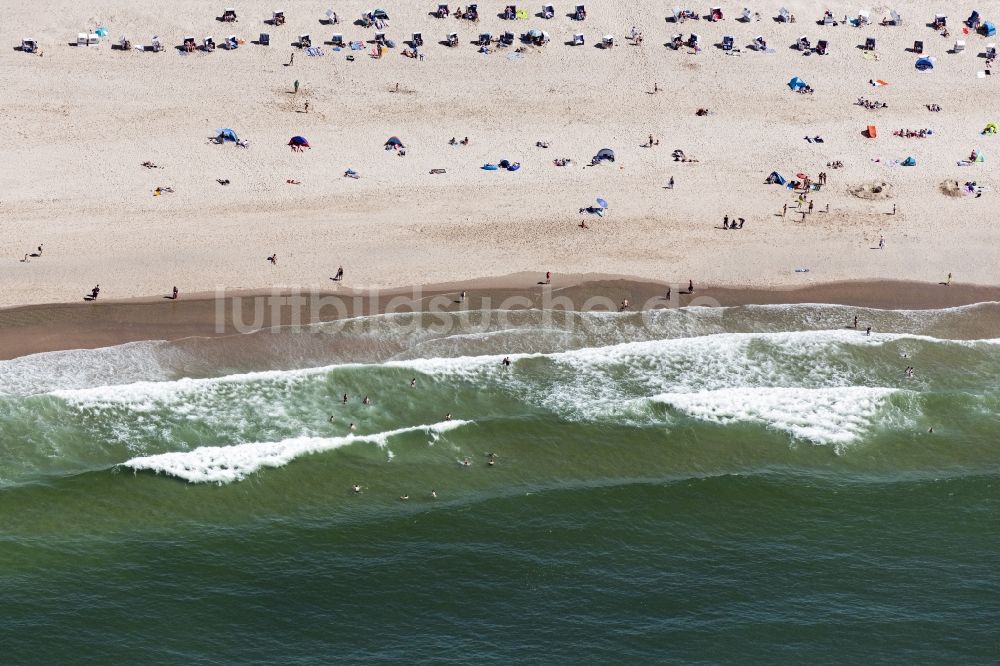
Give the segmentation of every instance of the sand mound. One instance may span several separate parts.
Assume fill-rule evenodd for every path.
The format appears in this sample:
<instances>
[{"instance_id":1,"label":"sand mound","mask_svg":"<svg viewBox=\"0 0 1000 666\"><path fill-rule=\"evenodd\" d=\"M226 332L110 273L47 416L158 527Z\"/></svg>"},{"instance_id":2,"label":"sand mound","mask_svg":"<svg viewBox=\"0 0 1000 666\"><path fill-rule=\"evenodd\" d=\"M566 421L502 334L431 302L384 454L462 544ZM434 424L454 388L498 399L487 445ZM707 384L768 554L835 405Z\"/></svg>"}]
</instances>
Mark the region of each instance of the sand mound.
<instances>
[{"instance_id":1,"label":"sand mound","mask_svg":"<svg viewBox=\"0 0 1000 666\"><path fill-rule=\"evenodd\" d=\"M849 188L849 192L855 197L868 200L882 200L891 198L894 190L890 184L883 182L869 182L856 185Z\"/></svg>"},{"instance_id":2,"label":"sand mound","mask_svg":"<svg viewBox=\"0 0 1000 666\"><path fill-rule=\"evenodd\" d=\"M951 179L947 179L942 181L939 187L940 191L947 196L959 198L964 195L962 188L956 180Z\"/></svg>"}]
</instances>

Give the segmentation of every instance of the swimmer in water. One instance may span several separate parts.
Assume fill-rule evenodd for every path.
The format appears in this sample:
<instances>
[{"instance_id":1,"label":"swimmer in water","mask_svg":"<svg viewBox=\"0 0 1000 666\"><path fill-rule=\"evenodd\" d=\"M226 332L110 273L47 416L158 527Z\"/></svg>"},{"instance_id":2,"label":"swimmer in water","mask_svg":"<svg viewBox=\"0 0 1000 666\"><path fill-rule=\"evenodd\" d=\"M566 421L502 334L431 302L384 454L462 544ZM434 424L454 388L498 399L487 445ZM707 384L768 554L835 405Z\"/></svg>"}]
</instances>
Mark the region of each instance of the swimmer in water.
<instances>
[{"instance_id":1,"label":"swimmer in water","mask_svg":"<svg viewBox=\"0 0 1000 666\"><path fill-rule=\"evenodd\" d=\"M371 402L368 396L366 395L363 400L362 403L364 405L369 405L372 403Z\"/></svg>"},{"instance_id":2,"label":"swimmer in water","mask_svg":"<svg viewBox=\"0 0 1000 666\"><path fill-rule=\"evenodd\" d=\"M409 496L407 495L402 495L398 498L402 501L406 501L409 500Z\"/></svg>"},{"instance_id":3,"label":"swimmer in water","mask_svg":"<svg viewBox=\"0 0 1000 666\"><path fill-rule=\"evenodd\" d=\"M433 490L431 492L431 496L433 499L437 499L437 495L436 490L431 489Z\"/></svg>"},{"instance_id":4,"label":"swimmer in water","mask_svg":"<svg viewBox=\"0 0 1000 666\"><path fill-rule=\"evenodd\" d=\"M353 492L357 494L361 493L362 491L362 487L358 484L354 484L352 487Z\"/></svg>"},{"instance_id":5,"label":"swimmer in water","mask_svg":"<svg viewBox=\"0 0 1000 666\"><path fill-rule=\"evenodd\" d=\"M506 367L510 367L512 363L510 358L511 357L507 356L502 360L502 365Z\"/></svg>"},{"instance_id":6,"label":"swimmer in water","mask_svg":"<svg viewBox=\"0 0 1000 666\"><path fill-rule=\"evenodd\" d=\"M452 420L452 416L451 413L448 413L445 418L446 421L450 421Z\"/></svg>"},{"instance_id":7,"label":"swimmer in water","mask_svg":"<svg viewBox=\"0 0 1000 666\"><path fill-rule=\"evenodd\" d=\"M347 404L348 402L348 398L349 398L347 393L344 393L342 399L343 404Z\"/></svg>"},{"instance_id":8,"label":"swimmer in water","mask_svg":"<svg viewBox=\"0 0 1000 666\"><path fill-rule=\"evenodd\" d=\"M416 378L412 378L414 379L411 379L410 386L411 388L415 388L416 386Z\"/></svg>"},{"instance_id":9,"label":"swimmer in water","mask_svg":"<svg viewBox=\"0 0 1000 666\"><path fill-rule=\"evenodd\" d=\"M464 467L469 467L472 465L471 461L467 456L465 459L460 462L460 464Z\"/></svg>"},{"instance_id":10,"label":"swimmer in water","mask_svg":"<svg viewBox=\"0 0 1000 666\"><path fill-rule=\"evenodd\" d=\"M356 428L356 427L354 423L350 423L349 428L349 430L353 432Z\"/></svg>"}]
</instances>

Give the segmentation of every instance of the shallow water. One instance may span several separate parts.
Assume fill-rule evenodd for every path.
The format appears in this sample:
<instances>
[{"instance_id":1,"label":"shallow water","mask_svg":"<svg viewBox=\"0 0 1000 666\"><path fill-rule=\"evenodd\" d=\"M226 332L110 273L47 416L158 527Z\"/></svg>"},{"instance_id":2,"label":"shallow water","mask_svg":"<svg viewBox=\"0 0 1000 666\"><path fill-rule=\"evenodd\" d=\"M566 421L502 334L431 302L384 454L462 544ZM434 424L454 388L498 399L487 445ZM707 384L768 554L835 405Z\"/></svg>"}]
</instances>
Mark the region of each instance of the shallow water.
<instances>
[{"instance_id":1,"label":"shallow water","mask_svg":"<svg viewBox=\"0 0 1000 666\"><path fill-rule=\"evenodd\" d=\"M378 316L295 331L287 329L231 338L138 343L98 350L59 352L0 362L0 578L5 607L0 639L13 663L118 659L161 663L387 661L519 662L661 660L742 662L866 659L986 662L1000 654L1000 548L997 483L1000 479L1000 304L934 311L885 311L814 305L672 310L633 314L513 312ZM844 328L856 314L873 333Z\"/></svg>"}]
</instances>

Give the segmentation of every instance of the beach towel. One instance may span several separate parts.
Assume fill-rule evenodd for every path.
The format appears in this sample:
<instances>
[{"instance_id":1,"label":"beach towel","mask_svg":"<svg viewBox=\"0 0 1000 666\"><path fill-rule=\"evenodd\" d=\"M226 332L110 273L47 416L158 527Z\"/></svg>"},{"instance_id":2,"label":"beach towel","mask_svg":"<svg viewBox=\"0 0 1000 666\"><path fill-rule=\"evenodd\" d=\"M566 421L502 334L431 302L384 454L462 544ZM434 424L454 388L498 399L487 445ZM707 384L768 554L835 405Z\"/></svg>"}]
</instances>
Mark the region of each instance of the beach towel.
<instances>
[{"instance_id":1,"label":"beach towel","mask_svg":"<svg viewBox=\"0 0 1000 666\"><path fill-rule=\"evenodd\" d=\"M875 87L879 87L888 85L888 82L887 82L883 80L875 80L870 83Z\"/></svg>"},{"instance_id":2,"label":"beach towel","mask_svg":"<svg viewBox=\"0 0 1000 666\"><path fill-rule=\"evenodd\" d=\"M310 47L306 49L306 54L313 57L325 55L320 47Z\"/></svg>"},{"instance_id":3,"label":"beach towel","mask_svg":"<svg viewBox=\"0 0 1000 666\"><path fill-rule=\"evenodd\" d=\"M366 49L364 43L360 41L352 41L349 44L349 48L353 51L362 50Z\"/></svg>"}]
</instances>

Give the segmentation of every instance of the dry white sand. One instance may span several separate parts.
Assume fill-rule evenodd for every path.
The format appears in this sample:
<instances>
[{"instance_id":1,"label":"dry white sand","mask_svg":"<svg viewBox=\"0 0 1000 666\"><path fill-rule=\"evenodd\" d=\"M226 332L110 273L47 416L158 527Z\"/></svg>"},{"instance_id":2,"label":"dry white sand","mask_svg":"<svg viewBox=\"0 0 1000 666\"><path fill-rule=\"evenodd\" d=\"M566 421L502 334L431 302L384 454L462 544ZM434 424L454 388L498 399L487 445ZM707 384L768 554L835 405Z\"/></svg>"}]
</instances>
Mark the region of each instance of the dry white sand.
<instances>
[{"instance_id":1,"label":"dry white sand","mask_svg":"<svg viewBox=\"0 0 1000 666\"><path fill-rule=\"evenodd\" d=\"M998 209L993 160L1000 159L1000 138L979 135L986 122L999 119L997 77L977 78L987 37L957 34L971 7L948 11L950 3L898 2L904 27L820 27L821 8L806 0L785 3L799 18L795 25L773 22L779 3L754 5L764 19L746 24L734 20L740 6L729 4L724 22L665 22L671 3L630 0L590 2L584 24L566 18L571 4L557 4L557 18L520 21L501 21L502 2L480 3L481 23L430 17L435 1L389 3L388 36L400 43L419 30L427 41L422 62L400 56L402 44L378 61L359 51L353 63L324 44L324 57L308 57L290 44L307 31L316 43L342 31L347 39L371 39L375 31L350 24L372 4L337 2L341 26L320 26L324 3L285 3L287 25L265 26L275 3L240 2L238 24L217 23L225 2L174 0L151 3L56 1L10 5L0 26L0 114L0 305L77 300L97 282L105 299L163 294L176 284L182 293L289 285L332 287L328 279L342 263L351 287L440 282L520 272L624 274L666 281L761 287L873 278L940 281L951 271L961 283L997 284ZM814 195L813 215L774 216L794 194L762 182L773 168L784 174L829 172L828 185ZM469 43L480 31L521 33L532 26L550 31L553 43L512 60L513 48L482 55ZM175 48L186 34L220 39L233 32L249 42L237 50L181 55ZM158 33L167 48L160 54L111 50L122 34L141 45ZM993 187L980 198L944 195L938 186L948 179ZM800 34L830 40L832 54L804 56L790 47ZM918 73L907 47L920 38L938 65L932 73ZM252 144L248 150L206 141L218 127L231 127ZM672 33L701 33L704 52L664 48ZM890 197L871 201L851 195L854 186L883 181L891 185ZM78 32L101 26L111 31L100 47L70 47ZM925 25L936 11L947 11L953 36L946 40ZM599 195L611 203L604 219L576 213ZM479 166L505 158L523 164L519 172L483 172ZM583 166L603 146L617 151L615 165ZM892 137L892 129L927 127L936 133L929 139ZM785 84L798 74L817 90L812 96L793 94ZM40 40L42 58L12 50L26 36ZM727 56L713 45L725 34L734 34L740 55ZM868 35L878 38L879 61L866 59L858 46ZM295 154L285 144L296 133L308 137L313 149ZM747 218L743 231L721 231L723 214ZM381 148L391 134L408 145L405 158ZM773 54L745 49L757 33L768 38ZM874 112L852 104L861 95L890 104ZM620 45L606 52L593 46L605 32L615 34ZM956 166L978 146L988 161L971 167ZM458 31L462 45L452 50L437 43L449 31ZM634 47L623 40L632 25L643 31L644 44ZM1000 2L978 3L983 16L1000 18ZM563 45L576 29L586 34L585 48ZM700 161L682 165L669 157L675 147ZM860 7L839 2L830 5L838 19ZM962 55L945 53L957 36L969 45ZM248 43L264 30L273 37L270 48ZM887 165L910 154L918 160L914 168ZM448 146L452 137L471 137L470 147ZM861 136L869 123L879 126L877 140ZM573 157L574 167L553 167L556 157ZM155 186L172 186L177 192L154 198ZM19 262L41 242L43 257ZM869 7L877 24L889 7ZM341 177L349 166L361 173L359 181ZM661 141L653 148L640 147L651 133ZM823 169L831 159L845 162L842 170ZM819 134L826 142L812 145L802 138ZM874 89L868 79L885 79L890 85ZM872 251L881 233L887 249ZM164 167L146 170L144 159ZM264 259L277 252L277 267ZM673 175L676 189L662 188Z\"/></svg>"}]
</instances>

